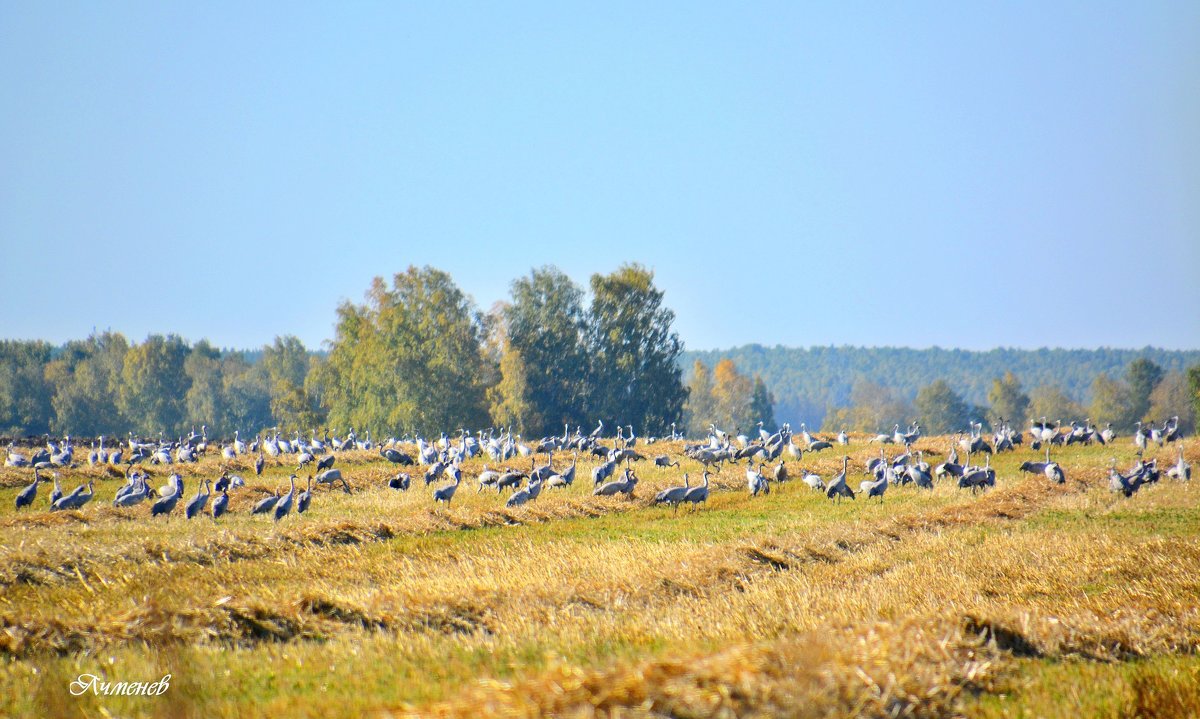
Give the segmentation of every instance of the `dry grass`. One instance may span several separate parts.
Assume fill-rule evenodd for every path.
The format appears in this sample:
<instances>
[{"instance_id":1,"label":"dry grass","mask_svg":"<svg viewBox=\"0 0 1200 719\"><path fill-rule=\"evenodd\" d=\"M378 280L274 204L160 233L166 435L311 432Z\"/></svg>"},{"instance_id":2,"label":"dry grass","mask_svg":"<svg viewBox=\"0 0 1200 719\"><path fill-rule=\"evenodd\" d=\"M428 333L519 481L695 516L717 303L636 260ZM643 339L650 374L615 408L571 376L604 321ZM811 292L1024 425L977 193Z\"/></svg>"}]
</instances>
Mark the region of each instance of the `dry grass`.
<instances>
[{"instance_id":1,"label":"dry grass","mask_svg":"<svg viewBox=\"0 0 1200 719\"><path fill-rule=\"evenodd\" d=\"M369 454L338 459L358 492L318 491L311 514L275 524L245 511L258 495L286 484L287 467L276 466L238 498L227 520L149 520L146 506L123 511L100 505L121 480L99 482L96 502L74 513L12 513L12 490L0 490L0 715L33 715L110 712L126 716L348 715L375 712L447 716L506 714L516 716L946 716L986 709L979 701L1010 697L992 707L1003 714L1041 672L1062 659L1111 666L1200 654L1200 489L1166 481L1126 500L1108 494L1103 469L1113 449L1071 448L1060 457L1072 481L1061 487L1014 472L1028 451L996 458L1000 486L977 497L950 487L889 490L885 502L831 502L796 482L752 501L745 493L741 466L722 471L708 507L678 514L649 505L655 490L678 482L678 471L643 467L636 500L593 498L583 461L578 486L546 494L531 506L508 511L493 492L476 493L465 479L452 508L434 507L425 488L399 494L381 486L390 471ZM1184 672L1128 678L1116 707L1130 716L1178 716L1156 708L1193 706ZM124 679L155 679L170 670L180 683L169 700L63 697L64 686L83 670ZM829 452L800 464L830 475L841 460ZM189 485L220 470L208 460L184 472ZM859 446L851 455L856 468L879 449ZM927 449L945 449L946 439L921 440Z\"/></svg>"}]
</instances>

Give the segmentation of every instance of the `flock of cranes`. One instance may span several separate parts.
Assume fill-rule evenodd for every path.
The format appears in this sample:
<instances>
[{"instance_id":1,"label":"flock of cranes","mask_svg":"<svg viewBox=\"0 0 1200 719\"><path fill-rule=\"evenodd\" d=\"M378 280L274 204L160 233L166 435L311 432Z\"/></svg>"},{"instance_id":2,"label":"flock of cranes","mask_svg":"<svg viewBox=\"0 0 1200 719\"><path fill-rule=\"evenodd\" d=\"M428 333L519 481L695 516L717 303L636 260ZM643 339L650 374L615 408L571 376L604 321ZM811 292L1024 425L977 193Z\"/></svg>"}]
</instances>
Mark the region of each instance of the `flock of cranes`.
<instances>
[{"instance_id":1,"label":"flock of cranes","mask_svg":"<svg viewBox=\"0 0 1200 719\"><path fill-rule=\"evenodd\" d=\"M869 438L868 442L903 446L903 451L889 458L884 448L863 467L867 478L851 489L849 455L842 456L842 470L827 481L816 472L799 470L794 478L786 463L837 446L848 446L851 440L844 430L827 440L814 436L802 423L796 436L787 424L774 433L759 426L756 438L711 427L704 441L683 446L681 457L663 453L649 458L638 451L640 439L629 425L617 428L609 446L603 443L603 422L587 435L579 428L529 444L507 431L465 432L431 441L418 437L374 442L367 431L361 439L352 431L344 438L311 432L306 440L297 431L289 441L277 432L247 443L237 434L217 450L226 465L251 456L256 475L261 475L268 455L278 464L295 461L295 473L312 466L303 491L297 492L298 475L292 472L287 493L277 491L255 502L249 513L281 520L293 512L304 514L313 503L313 482L353 493L349 481L334 464L339 451L373 451L392 466L420 468L425 487L431 487L434 504L451 504L463 480L462 461L484 455L503 470L484 464L476 479L478 492L491 488L501 495L507 490L506 508L518 507L536 501L543 491L573 486L581 453L596 460L591 473L593 496L633 496L639 480L634 464L647 461L660 468L680 467L681 458L701 464L702 484L691 485L688 472L683 472L683 484L658 491L652 503L677 508L704 504L709 496L711 470L746 460L747 490L753 498L795 478L834 501L862 496L883 502L890 486L907 485L931 490L940 479L955 479L959 487L975 492L996 485L991 456L1025 443L1024 436L1002 419L990 437L985 437L979 422L953 437L945 461L932 467L913 446L922 435L918 424ZM105 436L92 443L87 459L89 465L124 466L125 481L112 500L113 507L132 507L149 502L151 517L170 517L181 504L187 520L208 512L214 520L229 512L230 492L246 486L244 478L224 470L216 481L201 479L194 495L186 498L183 475L172 471L167 484L155 490L141 464L172 465L197 462L211 447L205 426L173 441L143 442L131 436L121 445L106 444ZM15 496L16 509L32 508L43 481L53 480L49 511L78 510L95 498L93 479L64 495L57 470L75 466L71 438L50 442L27 457L10 444L5 466L33 468L33 480ZM1051 446L1079 443L1111 444L1116 438L1110 427L1098 430L1091 422L1049 423L1044 419L1029 421L1029 447L1044 451L1044 461L1023 461L1019 470L1061 484L1067 480L1064 468L1050 458ZM1114 458L1109 468L1110 489L1129 497L1162 475L1155 460L1143 461L1142 452L1151 445L1165 446L1182 438L1177 417L1159 426L1139 424L1133 440L1138 452L1138 463L1125 473L1118 472ZM1170 479L1189 480L1192 472L1179 445L1176 463L1164 472ZM412 485L412 474L401 471L387 479L387 488L407 492ZM555 453L570 453L570 464L555 464ZM513 469L515 461L528 458L529 470ZM971 456L985 456L984 465L972 464ZM673 426L668 439L683 439Z\"/></svg>"}]
</instances>

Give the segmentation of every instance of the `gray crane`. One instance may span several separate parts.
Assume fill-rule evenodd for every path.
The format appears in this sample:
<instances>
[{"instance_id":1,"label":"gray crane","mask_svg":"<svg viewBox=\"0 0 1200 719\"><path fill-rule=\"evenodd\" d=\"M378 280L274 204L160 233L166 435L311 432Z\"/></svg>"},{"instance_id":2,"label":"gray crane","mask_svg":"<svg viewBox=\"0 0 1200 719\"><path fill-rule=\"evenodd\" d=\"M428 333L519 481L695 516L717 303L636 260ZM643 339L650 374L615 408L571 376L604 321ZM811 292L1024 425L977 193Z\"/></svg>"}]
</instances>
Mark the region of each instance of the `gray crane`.
<instances>
[{"instance_id":1,"label":"gray crane","mask_svg":"<svg viewBox=\"0 0 1200 719\"><path fill-rule=\"evenodd\" d=\"M173 485L172 489L168 491L151 505L151 516L154 517L161 514L169 516L176 506L183 492L183 488L182 479L180 478L177 484Z\"/></svg>"},{"instance_id":2,"label":"gray crane","mask_svg":"<svg viewBox=\"0 0 1200 719\"><path fill-rule=\"evenodd\" d=\"M674 511L677 512L679 504L683 501L690 488L689 483L689 475L684 472L684 485L672 487L661 491L654 497L654 504L668 504L672 506Z\"/></svg>"},{"instance_id":3,"label":"gray crane","mask_svg":"<svg viewBox=\"0 0 1200 719\"><path fill-rule=\"evenodd\" d=\"M297 457L298 466L297 467L297 471L301 470L307 465L316 461L315 455L307 451L302 451Z\"/></svg>"},{"instance_id":4,"label":"gray crane","mask_svg":"<svg viewBox=\"0 0 1200 719\"><path fill-rule=\"evenodd\" d=\"M310 474L307 479L307 485L305 490L298 495L297 500L297 513L302 514L306 512L311 504L312 496L312 490L311 492L313 476Z\"/></svg>"},{"instance_id":5,"label":"gray crane","mask_svg":"<svg viewBox=\"0 0 1200 719\"><path fill-rule=\"evenodd\" d=\"M1049 447L1047 444L1046 451L1046 462L1043 471L1044 475L1053 482L1060 484L1065 484L1065 472L1058 463L1051 461L1050 456Z\"/></svg>"},{"instance_id":6,"label":"gray crane","mask_svg":"<svg viewBox=\"0 0 1200 719\"><path fill-rule=\"evenodd\" d=\"M617 461L609 460L593 468L592 475L594 486L600 485L613 474L617 466Z\"/></svg>"},{"instance_id":7,"label":"gray crane","mask_svg":"<svg viewBox=\"0 0 1200 719\"><path fill-rule=\"evenodd\" d=\"M18 510L24 507L32 505L33 501L35 500L39 482L40 482L39 470L35 467L32 482L16 496L15 503L15 508Z\"/></svg>"},{"instance_id":8,"label":"gray crane","mask_svg":"<svg viewBox=\"0 0 1200 719\"><path fill-rule=\"evenodd\" d=\"M212 516L214 520L218 518L227 511L229 498L228 495L227 490L222 490L221 495L214 500L212 507Z\"/></svg>"},{"instance_id":9,"label":"gray crane","mask_svg":"<svg viewBox=\"0 0 1200 719\"><path fill-rule=\"evenodd\" d=\"M414 460L410 455L393 448L386 448L380 447L380 455L390 463L409 466L414 464Z\"/></svg>"},{"instance_id":10,"label":"gray crane","mask_svg":"<svg viewBox=\"0 0 1200 719\"><path fill-rule=\"evenodd\" d=\"M654 464L658 467L678 467L680 462L676 461L672 462L669 456L665 454L654 457Z\"/></svg>"},{"instance_id":11,"label":"gray crane","mask_svg":"<svg viewBox=\"0 0 1200 719\"><path fill-rule=\"evenodd\" d=\"M58 500L62 498L64 495L59 482L59 475L56 471L52 472L53 486L49 499L51 507L56 504Z\"/></svg>"},{"instance_id":12,"label":"gray crane","mask_svg":"<svg viewBox=\"0 0 1200 719\"><path fill-rule=\"evenodd\" d=\"M1139 490L1146 481L1140 472L1134 476L1126 476L1119 473L1115 466L1117 459L1113 458L1109 467L1110 491L1123 494L1126 498L1130 497Z\"/></svg>"},{"instance_id":13,"label":"gray crane","mask_svg":"<svg viewBox=\"0 0 1200 719\"><path fill-rule=\"evenodd\" d=\"M506 502L506 507L517 507L537 498L543 485L543 481L539 478L531 480L525 488L514 492Z\"/></svg>"},{"instance_id":14,"label":"gray crane","mask_svg":"<svg viewBox=\"0 0 1200 719\"><path fill-rule=\"evenodd\" d=\"M461 481L461 473L456 474L454 483L440 488L434 491L433 496L436 503L444 502L449 505Z\"/></svg>"},{"instance_id":15,"label":"gray crane","mask_svg":"<svg viewBox=\"0 0 1200 719\"><path fill-rule=\"evenodd\" d=\"M906 477L920 488L929 489L933 489L933 480L927 463L920 462L915 465L908 466L905 470Z\"/></svg>"},{"instance_id":16,"label":"gray crane","mask_svg":"<svg viewBox=\"0 0 1200 719\"><path fill-rule=\"evenodd\" d=\"M207 480L200 481L197 493L193 499L189 501L185 508L185 516L189 520L203 511L209 499L211 491L211 481Z\"/></svg>"},{"instance_id":17,"label":"gray crane","mask_svg":"<svg viewBox=\"0 0 1200 719\"><path fill-rule=\"evenodd\" d=\"M392 489L403 491L407 491L411 485L411 478L409 474L405 473L397 473L396 475L388 480L388 487Z\"/></svg>"},{"instance_id":18,"label":"gray crane","mask_svg":"<svg viewBox=\"0 0 1200 719\"><path fill-rule=\"evenodd\" d=\"M632 498L638 479L631 469L626 468L621 479L610 482L594 489L593 494L596 496L612 496L616 494L623 493Z\"/></svg>"},{"instance_id":19,"label":"gray crane","mask_svg":"<svg viewBox=\"0 0 1200 719\"><path fill-rule=\"evenodd\" d=\"M774 481L781 483L789 480L789 475L784 461L780 461L778 465L774 468L773 477Z\"/></svg>"},{"instance_id":20,"label":"gray crane","mask_svg":"<svg viewBox=\"0 0 1200 719\"><path fill-rule=\"evenodd\" d=\"M295 485L296 475L292 474L289 479L290 483L290 488L289 492L276 502L273 511L273 518L276 523L291 512L295 496Z\"/></svg>"},{"instance_id":21,"label":"gray crane","mask_svg":"<svg viewBox=\"0 0 1200 719\"><path fill-rule=\"evenodd\" d=\"M863 481L860 484L860 493L865 494L869 498L878 496L883 504L884 495L889 483L889 468L885 467L878 479Z\"/></svg>"},{"instance_id":22,"label":"gray crane","mask_svg":"<svg viewBox=\"0 0 1200 719\"><path fill-rule=\"evenodd\" d=\"M79 509L89 502L93 498L94 494L93 490L94 480L89 479L86 485L81 485L74 490L69 494L59 499L51 508L52 511L57 511L73 509Z\"/></svg>"},{"instance_id":23,"label":"gray crane","mask_svg":"<svg viewBox=\"0 0 1200 719\"><path fill-rule=\"evenodd\" d=\"M577 453L573 453L573 458L572 463L569 467L558 474L550 476L546 481L546 486L551 487L564 487L572 485L576 474Z\"/></svg>"},{"instance_id":24,"label":"gray crane","mask_svg":"<svg viewBox=\"0 0 1200 719\"><path fill-rule=\"evenodd\" d=\"M346 480L339 469L333 468L320 473L315 476L315 481L319 484L324 484L333 485L340 481L346 494L351 494L351 490Z\"/></svg>"},{"instance_id":25,"label":"gray crane","mask_svg":"<svg viewBox=\"0 0 1200 719\"><path fill-rule=\"evenodd\" d=\"M522 471L506 468L505 472L499 476L496 482L497 493L499 493L505 488L510 488L515 491L521 480L527 478L528 475Z\"/></svg>"},{"instance_id":26,"label":"gray crane","mask_svg":"<svg viewBox=\"0 0 1200 719\"><path fill-rule=\"evenodd\" d=\"M801 481L813 490L825 490L825 484L822 478L817 474L811 471L801 471Z\"/></svg>"},{"instance_id":27,"label":"gray crane","mask_svg":"<svg viewBox=\"0 0 1200 719\"><path fill-rule=\"evenodd\" d=\"M770 493L770 487L765 477L761 472L766 463L759 463L757 471L751 467L746 468L746 475L748 484L748 488L752 496L757 496L760 492L766 495Z\"/></svg>"},{"instance_id":28,"label":"gray crane","mask_svg":"<svg viewBox=\"0 0 1200 719\"><path fill-rule=\"evenodd\" d=\"M1178 458L1176 464L1167 470L1168 477L1183 481L1190 481L1191 470L1191 466L1184 458L1182 442L1177 446L1178 452Z\"/></svg>"},{"instance_id":29,"label":"gray crane","mask_svg":"<svg viewBox=\"0 0 1200 719\"><path fill-rule=\"evenodd\" d=\"M848 497L855 500L855 494L851 488L847 485L847 477L849 456L843 456L843 470L826 486L826 494L828 498L835 499L839 504L842 497Z\"/></svg>"},{"instance_id":30,"label":"gray crane","mask_svg":"<svg viewBox=\"0 0 1200 719\"><path fill-rule=\"evenodd\" d=\"M709 471L704 469L702 479L703 483L699 486L689 488L682 498L682 502L686 502L695 506L699 504L705 503L709 495Z\"/></svg>"},{"instance_id":31,"label":"gray crane","mask_svg":"<svg viewBox=\"0 0 1200 719\"><path fill-rule=\"evenodd\" d=\"M481 492L485 485L494 487L499 479L501 474L495 470L489 469L487 464L485 463L482 470L477 478L478 484L477 492Z\"/></svg>"},{"instance_id":32,"label":"gray crane","mask_svg":"<svg viewBox=\"0 0 1200 719\"><path fill-rule=\"evenodd\" d=\"M986 459L985 467L981 468L977 467L972 467L964 468L963 473L959 480L959 488L970 488L973 494L978 490L995 484L995 473L990 467L990 453Z\"/></svg>"},{"instance_id":33,"label":"gray crane","mask_svg":"<svg viewBox=\"0 0 1200 719\"><path fill-rule=\"evenodd\" d=\"M264 514L272 511L280 498L278 491L273 494L266 497L256 502L251 511L251 515Z\"/></svg>"}]
</instances>

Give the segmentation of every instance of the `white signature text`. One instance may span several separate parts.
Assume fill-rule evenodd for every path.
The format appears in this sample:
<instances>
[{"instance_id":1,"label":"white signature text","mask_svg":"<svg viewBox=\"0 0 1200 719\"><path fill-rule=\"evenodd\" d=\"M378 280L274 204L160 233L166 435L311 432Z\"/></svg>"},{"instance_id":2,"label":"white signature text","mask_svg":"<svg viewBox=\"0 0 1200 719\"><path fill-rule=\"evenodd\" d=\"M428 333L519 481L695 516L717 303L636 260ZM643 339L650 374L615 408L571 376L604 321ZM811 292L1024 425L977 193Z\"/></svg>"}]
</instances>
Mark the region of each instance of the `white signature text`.
<instances>
[{"instance_id":1,"label":"white signature text","mask_svg":"<svg viewBox=\"0 0 1200 719\"><path fill-rule=\"evenodd\" d=\"M149 696L157 696L166 692L171 678L170 674L165 675L161 680L154 682L114 682L106 681L94 674L82 674L70 684L70 693L74 696L79 696L90 691L95 695L118 696L132 696L136 695Z\"/></svg>"}]
</instances>

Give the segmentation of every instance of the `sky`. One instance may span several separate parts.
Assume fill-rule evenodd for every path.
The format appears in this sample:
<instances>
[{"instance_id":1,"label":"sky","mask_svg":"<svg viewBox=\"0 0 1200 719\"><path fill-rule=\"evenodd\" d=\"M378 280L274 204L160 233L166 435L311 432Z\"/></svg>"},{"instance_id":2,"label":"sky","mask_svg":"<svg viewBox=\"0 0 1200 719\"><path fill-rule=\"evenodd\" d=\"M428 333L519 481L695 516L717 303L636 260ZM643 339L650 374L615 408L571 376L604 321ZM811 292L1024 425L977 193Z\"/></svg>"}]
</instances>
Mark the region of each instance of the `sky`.
<instances>
[{"instance_id":1,"label":"sky","mask_svg":"<svg viewBox=\"0 0 1200 719\"><path fill-rule=\"evenodd\" d=\"M710 349L744 344L993 347L1200 347L1200 2L622 3L0 2L0 337L64 341L111 328L138 342L153 331L247 349L293 333L312 348L333 337L338 303L362 301L371 279L425 264L444 269L485 310L507 296L512 279L553 263L581 284L628 261L651 267L687 348Z\"/></svg>"}]
</instances>

